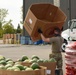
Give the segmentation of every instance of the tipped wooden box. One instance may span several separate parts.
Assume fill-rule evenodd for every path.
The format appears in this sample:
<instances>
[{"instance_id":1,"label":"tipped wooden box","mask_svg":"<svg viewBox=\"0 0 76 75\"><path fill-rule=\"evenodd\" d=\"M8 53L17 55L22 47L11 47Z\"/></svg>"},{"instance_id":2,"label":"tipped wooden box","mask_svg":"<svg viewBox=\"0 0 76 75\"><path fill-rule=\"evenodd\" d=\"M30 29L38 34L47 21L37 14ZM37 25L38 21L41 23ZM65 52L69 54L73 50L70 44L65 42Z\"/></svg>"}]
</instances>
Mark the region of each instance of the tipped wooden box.
<instances>
[{"instance_id":1,"label":"tipped wooden box","mask_svg":"<svg viewBox=\"0 0 76 75\"><path fill-rule=\"evenodd\" d=\"M25 16L24 26L29 35L33 38L35 38L34 42L35 41L40 40L41 39L39 33L38 32L38 28L40 28L42 30L45 37L52 37L53 36L53 32L55 27L59 27L61 29L62 28L64 23L65 23L66 19L66 16L62 10L56 6L53 5L49 3L43 3L39 4L33 4L29 7L26 17Z\"/></svg>"}]
</instances>

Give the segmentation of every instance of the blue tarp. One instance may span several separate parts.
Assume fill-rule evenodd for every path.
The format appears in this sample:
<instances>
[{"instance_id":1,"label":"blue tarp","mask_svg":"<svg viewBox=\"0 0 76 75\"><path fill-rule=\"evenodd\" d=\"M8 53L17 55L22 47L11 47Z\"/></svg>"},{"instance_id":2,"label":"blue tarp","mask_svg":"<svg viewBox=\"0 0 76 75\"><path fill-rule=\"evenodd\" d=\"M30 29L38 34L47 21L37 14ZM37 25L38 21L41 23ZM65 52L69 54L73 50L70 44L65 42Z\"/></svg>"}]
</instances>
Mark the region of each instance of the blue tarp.
<instances>
[{"instance_id":1,"label":"blue tarp","mask_svg":"<svg viewBox=\"0 0 76 75\"><path fill-rule=\"evenodd\" d=\"M34 45L37 45L45 43L41 40L37 40L39 41L34 42Z\"/></svg>"}]
</instances>

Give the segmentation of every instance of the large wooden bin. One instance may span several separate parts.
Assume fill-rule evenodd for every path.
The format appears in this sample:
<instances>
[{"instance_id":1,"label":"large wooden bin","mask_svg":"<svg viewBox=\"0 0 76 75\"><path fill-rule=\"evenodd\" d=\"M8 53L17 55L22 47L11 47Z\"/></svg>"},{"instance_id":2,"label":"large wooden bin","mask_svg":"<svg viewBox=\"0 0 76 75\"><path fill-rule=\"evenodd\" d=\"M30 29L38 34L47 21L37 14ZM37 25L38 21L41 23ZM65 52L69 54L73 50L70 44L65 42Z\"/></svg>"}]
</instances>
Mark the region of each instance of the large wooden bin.
<instances>
[{"instance_id":1,"label":"large wooden bin","mask_svg":"<svg viewBox=\"0 0 76 75\"><path fill-rule=\"evenodd\" d=\"M18 71L6 70L0 70L0 75L47 75L46 72L46 67L41 66L41 69L37 70L33 70L25 71Z\"/></svg>"},{"instance_id":2,"label":"large wooden bin","mask_svg":"<svg viewBox=\"0 0 76 75\"><path fill-rule=\"evenodd\" d=\"M55 75L56 63L57 62L43 62L45 63L41 62L43 63L37 63L41 66L43 66L47 68L46 73L48 75ZM28 63L22 62L21 64L25 66L28 66L32 64L33 63Z\"/></svg>"}]
</instances>

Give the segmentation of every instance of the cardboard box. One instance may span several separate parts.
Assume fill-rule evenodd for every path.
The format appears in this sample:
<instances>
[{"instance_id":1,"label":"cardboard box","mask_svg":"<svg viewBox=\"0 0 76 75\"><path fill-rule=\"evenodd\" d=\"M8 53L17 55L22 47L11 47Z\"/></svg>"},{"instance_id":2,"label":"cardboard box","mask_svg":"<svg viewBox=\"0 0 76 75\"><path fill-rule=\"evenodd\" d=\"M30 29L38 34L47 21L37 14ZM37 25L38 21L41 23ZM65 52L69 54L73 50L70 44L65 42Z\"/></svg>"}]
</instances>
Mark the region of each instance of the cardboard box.
<instances>
[{"instance_id":1,"label":"cardboard box","mask_svg":"<svg viewBox=\"0 0 76 75\"><path fill-rule=\"evenodd\" d=\"M7 75L7 74L6 70L4 70L0 69L0 75Z\"/></svg>"},{"instance_id":2,"label":"cardboard box","mask_svg":"<svg viewBox=\"0 0 76 75\"><path fill-rule=\"evenodd\" d=\"M56 63L57 62L45 62L43 63L39 63L40 67L41 66L47 67L46 73L48 74L46 75L55 75ZM22 62L21 64L25 66L29 66L33 63L28 63Z\"/></svg>"},{"instance_id":3,"label":"cardboard box","mask_svg":"<svg viewBox=\"0 0 76 75\"><path fill-rule=\"evenodd\" d=\"M26 71L13 71L11 70L12 71L6 70L0 70L0 75L47 75L46 72L46 67L40 66L42 68L38 70Z\"/></svg>"},{"instance_id":4,"label":"cardboard box","mask_svg":"<svg viewBox=\"0 0 76 75\"><path fill-rule=\"evenodd\" d=\"M29 66L33 63L24 62L21 62L21 65L28 66Z\"/></svg>"},{"instance_id":5,"label":"cardboard box","mask_svg":"<svg viewBox=\"0 0 76 75\"><path fill-rule=\"evenodd\" d=\"M46 75L55 75L56 63L57 62L46 62L44 63L39 63L40 67L41 66L47 67L46 73L48 74Z\"/></svg>"},{"instance_id":6,"label":"cardboard box","mask_svg":"<svg viewBox=\"0 0 76 75\"><path fill-rule=\"evenodd\" d=\"M35 38L34 42L35 41L40 40L41 39L39 34L38 31L39 28L42 30L45 37L52 37L53 36L53 32L55 27L59 27L61 29L66 20L66 16L63 11L59 8L51 4L47 3L42 3L38 4L33 4L29 7L26 17L25 16L24 26L29 35L33 38Z\"/></svg>"}]
</instances>

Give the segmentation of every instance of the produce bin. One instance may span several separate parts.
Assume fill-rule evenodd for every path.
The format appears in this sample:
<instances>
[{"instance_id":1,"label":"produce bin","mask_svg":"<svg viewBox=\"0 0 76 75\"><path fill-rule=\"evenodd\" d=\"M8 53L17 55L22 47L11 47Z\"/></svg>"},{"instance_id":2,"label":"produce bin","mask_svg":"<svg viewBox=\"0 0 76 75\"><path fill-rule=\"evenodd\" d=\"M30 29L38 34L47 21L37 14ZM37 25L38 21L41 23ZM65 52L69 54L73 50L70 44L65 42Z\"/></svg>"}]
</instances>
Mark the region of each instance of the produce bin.
<instances>
[{"instance_id":1,"label":"produce bin","mask_svg":"<svg viewBox=\"0 0 76 75\"><path fill-rule=\"evenodd\" d=\"M33 70L29 71L31 70L27 71L18 71L6 70L0 70L0 75L46 75L46 67L41 66L41 69L37 70Z\"/></svg>"},{"instance_id":2,"label":"produce bin","mask_svg":"<svg viewBox=\"0 0 76 75\"><path fill-rule=\"evenodd\" d=\"M56 63L57 62L47 62L45 63L39 63L40 66L44 66L47 67L46 73L48 74L46 75L55 75Z\"/></svg>"},{"instance_id":3,"label":"produce bin","mask_svg":"<svg viewBox=\"0 0 76 75\"><path fill-rule=\"evenodd\" d=\"M55 75L56 63L57 62L47 62L43 63L37 63L41 66L47 67L46 74L49 75ZM28 66L32 64L33 63L29 63L24 62L20 63L25 66Z\"/></svg>"},{"instance_id":4,"label":"produce bin","mask_svg":"<svg viewBox=\"0 0 76 75\"><path fill-rule=\"evenodd\" d=\"M24 26L29 35L33 38L35 38L34 41L40 40L41 38L38 32L39 27L43 32L43 35L46 37L52 37L53 36L53 32L55 27L59 27L61 29L62 28L64 23L65 23L66 19L66 16L62 10L56 6L53 5L49 3L42 3L38 4L33 4L29 7L26 17L25 16Z\"/></svg>"}]
</instances>

